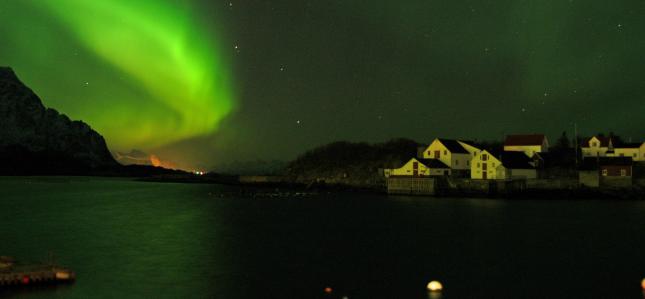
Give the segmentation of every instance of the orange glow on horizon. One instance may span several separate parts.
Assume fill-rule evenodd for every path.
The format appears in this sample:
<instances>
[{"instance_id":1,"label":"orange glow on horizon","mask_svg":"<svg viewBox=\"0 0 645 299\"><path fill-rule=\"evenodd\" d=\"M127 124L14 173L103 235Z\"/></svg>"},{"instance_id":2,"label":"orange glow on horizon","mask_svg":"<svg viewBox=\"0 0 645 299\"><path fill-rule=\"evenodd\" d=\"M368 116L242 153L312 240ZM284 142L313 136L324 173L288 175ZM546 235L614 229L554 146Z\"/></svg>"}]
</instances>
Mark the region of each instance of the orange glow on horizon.
<instances>
[{"instance_id":1,"label":"orange glow on horizon","mask_svg":"<svg viewBox=\"0 0 645 299\"><path fill-rule=\"evenodd\" d=\"M155 155L151 155L150 157L150 161L152 165L156 167L160 167L162 164L159 158Z\"/></svg>"}]
</instances>

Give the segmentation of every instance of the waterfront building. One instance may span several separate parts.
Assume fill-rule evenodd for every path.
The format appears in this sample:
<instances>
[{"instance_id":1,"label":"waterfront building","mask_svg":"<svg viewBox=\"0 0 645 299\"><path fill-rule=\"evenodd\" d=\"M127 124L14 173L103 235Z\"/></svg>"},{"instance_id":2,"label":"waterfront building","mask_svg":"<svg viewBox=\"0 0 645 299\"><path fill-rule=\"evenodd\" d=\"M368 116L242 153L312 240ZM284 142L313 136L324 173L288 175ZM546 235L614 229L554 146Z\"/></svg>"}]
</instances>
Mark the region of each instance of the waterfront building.
<instances>
[{"instance_id":1,"label":"waterfront building","mask_svg":"<svg viewBox=\"0 0 645 299\"><path fill-rule=\"evenodd\" d=\"M402 167L393 169L385 169L384 174L386 178L393 177L416 177L437 176L450 175L451 171L450 167L439 160L435 159L426 159L412 158L406 163Z\"/></svg>"},{"instance_id":2,"label":"waterfront building","mask_svg":"<svg viewBox=\"0 0 645 299\"><path fill-rule=\"evenodd\" d=\"M470 177L471 161L481 150L475 146L470 142L450 139L436 138L432 143L423 150L420 156L424 159L435 159L440 161L452 169L451 175L465 177Z\"/></svg>"},{"instance_id":3,"label":"waterfront building","mask_svg":"<svg viewBox=\"0 0 645 299\"><path fill-rule=\"evenodd\" d=\"M606 156L621 157L630 157L634 161L645 161L645 142L643 143L625 143L615 147L613 153Z\"/></svg>"},{"instance_id":4,"label":"waterfront building","mask_svg":"<svg viewBox=\"0 0 645 299\"><path fill-rule=\"evenodd\" d=\"M633 160L629 157L588 157L584 159L579 171L579 181L581 185L588 187L598 187L602 186L617 187L632 187Z\"/></svg>"},{"instance_id":5,"label":"waterfront building","mask_svg":"<svg viewBox=\"0 0 645 299\"><path fill-rule=\"evenodd\" d=\"M581 146L582 157L599 157L612 156L614 153L614 148L613 141L611 137L599 136L593 136L584 141Z\"/></svg>"},{"instance_id":6,"label":"waterfront building","mask_svg":"<svg viewBox=\"0 0 645 299\"><path fill-rule=\"evenodd\" d=\"M547 137L543 134L527 134L523 135L507 135L504 144L504 151L511 152L524 152L527 156L532 157L536 153L548 152L549 145Z\"/></svg>"},{"instance_id":7,"label":"waterfront building","mask_svg":"<svg viewBox=\"0 0 645 299\"><path fill-rule=\"evenodd\" d=\"M535 160L531 157L527 156L525 152L513 151L497 153L493 151L484 150L472 159L471 176L472 179L492 180L517 179L537 179L537 171L535 167Z\"/></svg>"}]
</instances>

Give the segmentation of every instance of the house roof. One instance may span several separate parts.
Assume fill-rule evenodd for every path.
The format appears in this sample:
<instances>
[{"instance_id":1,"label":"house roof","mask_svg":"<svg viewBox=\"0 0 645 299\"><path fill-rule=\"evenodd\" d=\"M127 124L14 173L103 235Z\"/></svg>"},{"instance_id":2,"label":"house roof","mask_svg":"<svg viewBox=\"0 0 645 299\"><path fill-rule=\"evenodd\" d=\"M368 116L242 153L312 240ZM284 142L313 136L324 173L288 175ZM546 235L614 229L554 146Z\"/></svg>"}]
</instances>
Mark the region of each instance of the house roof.
<instances>
[{"instance_id":1,"label":"house roof","mask_svg":"<svg viewBox=\"0 0 645 299\"><path fill-rule=\"evenodd\" d=\"M438 138L438 139L450 152L454 153L458 153L469 154L469 153L458 141L450 139L446 139Z\"/></svg>"},{"instance_id":2,"label":"house roof","mask_svg":"<svg viewBox=\"0 0 645 299\"><path fill-rule=\"evenodd\" d=\"M532 159L522 152L505 151L500 154L501 161L503 166L507 168L514 169L532 169L536 168L531 165Z\"/></svg>"},{"instance_id":3,"label":"house roof","mask_svg":"<svg viewBox=\"0 0 645 299\"><path fill-rule=\"evenodd\" d=\"M529 134L525 135L507 135L504 144L506 146L519 146L538 145L542 145L545 139L546 138L544 134Z\"/></svg>"},{"instance_id":4,"label":"house roof","mask_svg":"<svg viewBox=\"0 0 645 299\"><path fill-rule=\"evenodd\" d=\"M588 145L591 140L591 139L595 137L596 138L600 141L600 146L603 147L608 147L611 140L611 138L610 137L600 136L591 136L593 137L586 138L584 143Z\"/></svg>"},{"instance_id":5,"label":"house roof","mask_svg":"<svg viewBox=\"0 0 645 299\"><path fill-rule=\"evenodd\" d=\"M588 157L584 158L580 168L582 170L597 170L601 166L633 166L633 160L629 157Z\"/></svg>"},{"instance_id":6,"label":"house roof","mask_svg":"<svg viewBox=\"0 0 645 299\"><path fill-rule=\"evenodd\" d=\"M444 163L437 159L419 159L419 161L425 165L426 165L426 167L433 169L450 169L450 167Z\"/></svg>"},{"instance_id":7,"label":"house roof","mask_svg":"<svg viewBox=\"0 0 645 299\"><path fill-rule=\"evenodd\" d=\"M613 146L616 148L629 148L636 149L640 148L643 144L644 143L621 143L620 146Z\"/></svg>"}]
</instances>

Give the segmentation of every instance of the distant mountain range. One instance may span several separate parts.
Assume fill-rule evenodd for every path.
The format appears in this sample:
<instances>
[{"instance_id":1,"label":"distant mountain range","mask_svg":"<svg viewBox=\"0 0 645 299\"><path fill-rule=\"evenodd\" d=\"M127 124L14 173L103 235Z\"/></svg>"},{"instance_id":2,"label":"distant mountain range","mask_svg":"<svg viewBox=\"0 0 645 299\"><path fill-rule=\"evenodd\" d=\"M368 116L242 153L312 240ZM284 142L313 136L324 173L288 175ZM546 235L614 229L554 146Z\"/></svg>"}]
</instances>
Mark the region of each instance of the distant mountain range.
<instances>
[{"instance_id":1,"label":"distant mountain range","mask_svg":"<svg viewBox=\"0 0 645 299\"><path fill-rule=\"evenodd\" d=\"M65 115L43 105L41 99L29 88L22 83L11 68L0 67L0 175L145 175L149 173L165 173L169 171L152 167L125 167L115 161L110 152L103 137L86 124L80 121L72 121Z\"/></svg>"},{"instance_id":2,"label":"distant mountain range","mask_svg":"<svg viewBox=\"0 0 645 299\"><path fill-rule=\"evenodd\" d=\"M156 155L147 153L136 149L134 149L127 153L117 151L112 153L116 161L123 165L139 165L161 167L169 169L179 169L176 165L170 161L163 159Z\"/></svg>"}]
</instances>

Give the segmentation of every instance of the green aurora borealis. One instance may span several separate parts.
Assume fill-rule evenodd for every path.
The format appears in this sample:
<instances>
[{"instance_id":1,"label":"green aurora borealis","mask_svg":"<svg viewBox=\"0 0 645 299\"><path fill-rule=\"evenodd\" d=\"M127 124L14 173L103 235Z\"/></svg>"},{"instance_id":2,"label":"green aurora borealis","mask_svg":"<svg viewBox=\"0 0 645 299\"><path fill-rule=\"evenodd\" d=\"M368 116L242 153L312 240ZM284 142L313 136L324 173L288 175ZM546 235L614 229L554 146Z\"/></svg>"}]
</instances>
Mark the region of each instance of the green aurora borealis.
<instances>
[{"instance_id":1,"label":"green aurora borealis","mask_svg":"<svg viewBox=\"0 0 645 299\"><path fill-rule=\"evenodd\" d=\"M612 131L629 140L644 140L643 115L645 108L645 0L498 0L494 1L460 0L359 1L253 0L0 0L0 65L12 66L21 78L40 95L46 105L85 122L104 135L112 151L142 150L181 164L207 169L232 161L289 160L315 146L339 140L378 142L402 136L427 143L436 137L476 140L501 140L506 133L546 133L553 142L564 130L573 137L575 123L581 136Z\"/></svg>"},{"instance_id":2,"label":"green aurora borealis","mask_svg":"<svg viewBox=\"0 0 645 299\"><path fill-rule=\"evenodd\" d=\"M234 107L234 94L232 89L229 66L221 60L215 32L208 30L192 16L191 8L176 1L149 0L145 1L118 0L102 1L70 0L21 0L2 3L4 13L13 15L0 22L3 26L2 36L9 36L10 47L0 50L4 64L7 60L16 70L42 97L46 105L56 108L76 119L85 120L105 136L112 148L120 149L139 148L148 149L187 138L207 134L216 130L221 119L228 115Z\"/></svg>"}]
</instances>

